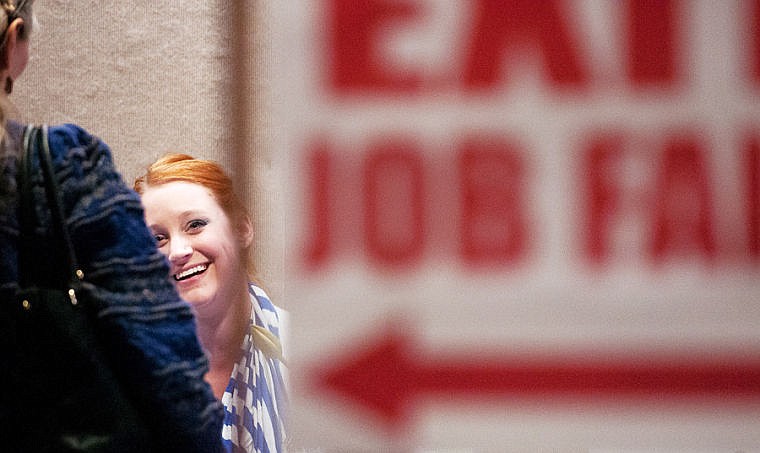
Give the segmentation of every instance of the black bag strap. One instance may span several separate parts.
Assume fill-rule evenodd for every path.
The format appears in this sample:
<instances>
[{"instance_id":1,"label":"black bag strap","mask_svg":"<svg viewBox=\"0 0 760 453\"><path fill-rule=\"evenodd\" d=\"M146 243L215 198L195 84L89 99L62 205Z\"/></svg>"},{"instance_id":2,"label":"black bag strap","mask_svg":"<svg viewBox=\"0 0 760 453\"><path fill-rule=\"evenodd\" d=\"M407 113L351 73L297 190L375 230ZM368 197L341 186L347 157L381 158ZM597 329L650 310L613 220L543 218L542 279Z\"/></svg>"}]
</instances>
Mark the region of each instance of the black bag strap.
<instances>
[{"instance_id":1,"label":"black bag strap","mask_svg":"<svg viewBox=\"0 0 760 453\"><path fill-rule=\"evenodd\" d=\"M20 228L19 267L19 283L21 287L27 287L36 283L35 263L47 258L34 255L39 248L35 248L35 203L33 189L34 159L36 154L39 161L44 183L48 208L50 212L53 243L57 254L52 255L64 261L53 267L59 271L58 281L61 286L71 286L83 278L83 273L78 269L76 257L69 232L66 226L62 200L51 157L48 138L48 129L46 125L39 126L29 125L24 130L22 143L23 149L19 174L20 212L19 220ZM73 292L72 303L76 304Z\"/></svg>"}]
</instances>

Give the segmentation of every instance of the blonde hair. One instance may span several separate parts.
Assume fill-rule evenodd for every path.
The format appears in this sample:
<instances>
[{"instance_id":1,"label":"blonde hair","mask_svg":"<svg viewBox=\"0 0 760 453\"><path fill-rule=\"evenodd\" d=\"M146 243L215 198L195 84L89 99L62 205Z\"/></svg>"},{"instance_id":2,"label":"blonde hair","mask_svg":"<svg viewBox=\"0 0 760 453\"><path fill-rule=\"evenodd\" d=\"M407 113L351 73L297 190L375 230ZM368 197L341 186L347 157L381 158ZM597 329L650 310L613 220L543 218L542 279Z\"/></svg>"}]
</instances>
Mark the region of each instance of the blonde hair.
<instances>
[{"instance_id":1,"label":"blonde hair","mask_svg":"<svg viewBox=\"0 0 760 453\"><path fill-rule=\"evenodd\" d=\"M2 8L3 16L0 20L0 24L3 34L3 47L5 38L4 33L7 28L14 19L19 18L23 19L26 25L22 30L19 36L22 39L28 39L33 29L36 29L36 20L33 13L33 6L34 0L0 0L0 5Z\"/></svg>"},{"instance_id":2,"label":"blonde hair","mask_svg":"<svg viewBox=\"0 0 760 453\"><path fill-rule=\"evenodd\" d=\"M221 165L214 161L195 158L186 154L172 153L164 156L149 165L145 174L135 179L133 188L137 193L142 195L147 188L154 187L173 182L187 182L201 185L210 191L216 201L230 220L233 226L238 229L246 222L251 223L251 217L241 198L235 192L233 182L224 170ZM252 253L253 244L243 249L245 264L249 277L252 281L256 281L256 269Z\"/></svg>"}]
</instances>

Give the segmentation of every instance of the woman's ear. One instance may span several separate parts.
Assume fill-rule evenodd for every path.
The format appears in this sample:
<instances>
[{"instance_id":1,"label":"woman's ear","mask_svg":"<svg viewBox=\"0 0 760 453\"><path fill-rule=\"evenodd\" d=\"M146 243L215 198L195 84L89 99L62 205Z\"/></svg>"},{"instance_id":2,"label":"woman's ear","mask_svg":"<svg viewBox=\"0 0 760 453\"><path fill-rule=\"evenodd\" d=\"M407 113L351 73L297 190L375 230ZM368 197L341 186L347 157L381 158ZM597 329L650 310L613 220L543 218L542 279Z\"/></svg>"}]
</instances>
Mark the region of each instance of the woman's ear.
<instances>
[{"instance_id":1,"label":"woman's ear","mask_svg":"<svg viewBox=\"0 0 760 453\"><path fill-rule=\"evenodd\" d=\"M29 57L29 44L27 39L23 38L26 25L22 18L16 18L11 22L6 31L5 51L3 55L2 68L7 70L11 78L15 79L19 77L25 68Z\"/></svg>"},{"instance_id":2,"label":"woman's ear","mask_svg":"<svg viewBox=\"0 0 760 453\"><path fill-rule=\"evenodd\" d=\"M252 243L254 234L253 225L250 217L246 215L241 218L238 223L238 229L239 239L241 243L241 248L248 248Z\"/></svg>"}]
</instances>

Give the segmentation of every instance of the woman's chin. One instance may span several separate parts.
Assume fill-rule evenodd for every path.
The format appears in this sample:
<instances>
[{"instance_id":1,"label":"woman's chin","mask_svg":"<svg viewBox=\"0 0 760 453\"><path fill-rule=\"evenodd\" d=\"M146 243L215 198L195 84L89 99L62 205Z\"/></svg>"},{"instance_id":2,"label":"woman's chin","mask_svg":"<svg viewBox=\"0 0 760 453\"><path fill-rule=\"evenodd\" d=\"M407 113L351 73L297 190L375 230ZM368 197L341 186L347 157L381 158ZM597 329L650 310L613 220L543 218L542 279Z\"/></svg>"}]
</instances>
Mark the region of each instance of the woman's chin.
<instances>
[{"instance_id":1,"label":"woman's chin","mask_svg":"<svg viewBox=\"0 0 760 453\"><path fill-rule=\"evenodd\" d=\"M187 302L197 311L202 311L212 303L213 298L203 295L199 294L199 291L194 291L180 291L179 293L181 298Z\"/></svg>"}]
</instances>

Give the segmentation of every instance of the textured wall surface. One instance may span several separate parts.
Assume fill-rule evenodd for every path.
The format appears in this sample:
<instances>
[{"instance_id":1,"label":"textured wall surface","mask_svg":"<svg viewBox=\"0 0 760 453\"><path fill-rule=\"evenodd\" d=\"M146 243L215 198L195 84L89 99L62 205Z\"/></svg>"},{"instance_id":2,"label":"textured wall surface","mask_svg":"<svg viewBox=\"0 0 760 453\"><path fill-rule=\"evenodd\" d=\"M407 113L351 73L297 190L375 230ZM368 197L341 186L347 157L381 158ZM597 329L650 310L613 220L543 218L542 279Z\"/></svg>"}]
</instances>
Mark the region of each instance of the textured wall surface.
<instances>
[{"instance_id":1,"label":"textured wall surface","mask_svg":"<svg viewBox=\"0 0 760 453\"><path fill-rule=\"evenodd\" d=\"M245 0L248 16L245 38L251 50L247 55L236 55L231 44L233 30L228 19L232 10L230 3L219 0L207 2L191 1L156 2L143 0L83 2L63 0L36 0L35 9L39 25L32 39L32 53L29 66L16 85L11 99L18 111L15 116L24 121L55 123L74 122L99 136L111 146L117 166L129 183L156 157L172 150L220 161L232 173L235 148L241 142L251 144L247 150L249 178L242 185L256 216L258 261L262 280L276 298L281 292L279 239L273 232L283 230L278 226L276 174L267 155L266 72L266 24L253 18L262 16L264 2ZM230 129L230 104L239 97L248 99L248 130ZM248 75L247 92L231 93L233 65L240 58L247 58L251 69Z\"/></svg>"}]
</instances>

